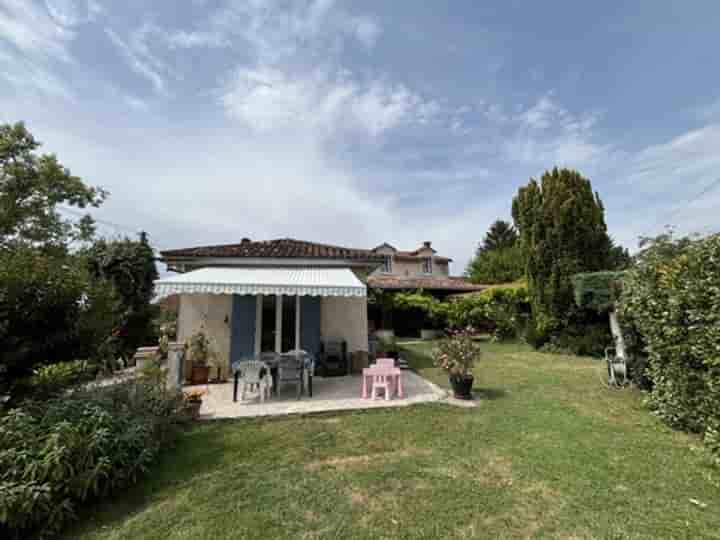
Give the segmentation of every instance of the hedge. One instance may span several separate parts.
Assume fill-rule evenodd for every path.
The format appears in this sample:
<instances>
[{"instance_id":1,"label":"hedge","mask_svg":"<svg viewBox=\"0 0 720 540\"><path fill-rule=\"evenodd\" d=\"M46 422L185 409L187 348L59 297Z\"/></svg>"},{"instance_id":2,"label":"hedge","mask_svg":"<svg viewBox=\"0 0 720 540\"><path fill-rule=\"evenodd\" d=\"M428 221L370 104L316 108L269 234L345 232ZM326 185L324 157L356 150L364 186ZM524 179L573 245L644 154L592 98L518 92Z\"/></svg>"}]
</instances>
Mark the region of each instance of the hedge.
<instances>
[{"instance_id":1,"label":"hedge","mask_svg":"<svg viewBox=\"0 0 720 540\"><path fill-rule=\"evenodd\" d=\"M720 302L720 234L702 239L690 241L686 239L674 241L667 237L658 238L639 256L636 264L626 275L619 304L620 315L624 322L633 326L641 336L647 358L647 375L653 384L648 401L657 414L672 426L701 433L711 449L720 457Z\"/></svg>"},{"instance_id":2,"label":"hedge","mask_svg":"<svg viewBox=\"0 0 720 540\"><path fill-rule=\"evenodd\" d=\"M527 288L523 282L491 287L479 293L473 293L454 297L447 309L447 317L448 325L455 328L460 328L469 326L486 330L492 333L494 339L501 340L514 338L521 334L526 326L530 311L530 306Z\"/></svg>"}]
</instances>

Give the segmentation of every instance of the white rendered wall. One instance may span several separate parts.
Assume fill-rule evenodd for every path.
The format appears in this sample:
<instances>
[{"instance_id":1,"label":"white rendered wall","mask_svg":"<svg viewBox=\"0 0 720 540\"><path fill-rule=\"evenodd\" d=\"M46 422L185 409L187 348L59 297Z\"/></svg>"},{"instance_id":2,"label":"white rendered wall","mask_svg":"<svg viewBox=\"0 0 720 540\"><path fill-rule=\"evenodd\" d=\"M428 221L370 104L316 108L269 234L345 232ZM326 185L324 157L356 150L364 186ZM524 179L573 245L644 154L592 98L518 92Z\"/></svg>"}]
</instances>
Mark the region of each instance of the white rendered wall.
<instances>
[{"instance_id":1,"label":"white rendered wall","mask_svg":"<svg viewBox=\"0 0 720 540\"><path fill-rule=\"evenodd\" d=\"M180 303L178 319L178 330L177 341L183 343L199 330L204 321L206 333L213 343L219 359L224 366L229 366L231 333L232 295L193 294L187 295L180 295Z\"/></svg>"},{"instance_id":2,"label":"white rendered wall","mask_svg":"<svg viewBox=\"0 0 720 540\"><path fill-rule=\"evenodd\" d=\"M321 301L321 337L326 338L344 339L347 343L348 352L361 351L367 351L368 343L367 299L363 297L323 297Z\"/></svg>"}]
</instances>

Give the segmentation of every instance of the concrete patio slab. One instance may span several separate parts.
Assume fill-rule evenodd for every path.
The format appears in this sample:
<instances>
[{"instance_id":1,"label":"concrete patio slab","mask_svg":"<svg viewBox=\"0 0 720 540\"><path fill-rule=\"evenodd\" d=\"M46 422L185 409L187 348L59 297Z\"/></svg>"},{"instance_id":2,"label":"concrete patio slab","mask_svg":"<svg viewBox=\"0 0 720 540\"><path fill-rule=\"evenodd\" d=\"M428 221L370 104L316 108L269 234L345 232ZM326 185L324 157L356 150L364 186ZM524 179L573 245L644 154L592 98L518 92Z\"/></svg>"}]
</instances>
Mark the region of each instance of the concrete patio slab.
<instances>
[{"instance_id":1,"label":"concrete patio slab","mask_svg":"<svg viewBox=\"0 0 720 540\"><path fill-rule=\"evenodd\" d=\"M293 414L307 414L323 412L409 406L414 404L440 401L446 398L447 392L411 371L403 371L404 398L382 399L374 400L361 398L361 377L357 375L338 377L313 377L313 398L304 395L299 401L294 394L294 388L288 385L280 395L261 403L257 394L247 394L245 401L233 402L233 383L227 383L185 387L184 390L197 389L206 391L200 413L200 419L214 419L252 417L279 416Z\"/></svg>"}]
</instances>

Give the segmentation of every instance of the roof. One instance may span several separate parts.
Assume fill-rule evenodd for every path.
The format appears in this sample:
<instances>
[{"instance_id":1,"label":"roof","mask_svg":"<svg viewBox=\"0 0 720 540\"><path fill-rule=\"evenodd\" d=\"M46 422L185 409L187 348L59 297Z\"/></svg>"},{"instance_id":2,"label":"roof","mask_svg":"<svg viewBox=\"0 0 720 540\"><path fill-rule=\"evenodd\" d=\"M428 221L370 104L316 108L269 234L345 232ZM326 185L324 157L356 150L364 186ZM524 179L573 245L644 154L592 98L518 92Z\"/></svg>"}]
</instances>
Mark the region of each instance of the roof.
<instances>
[{"instance_id":1,"label":"roof","mask_svg":"<svg viewBox=\"0 0 720 540\"><path fill-rule=\"evenodd\" d=\"M174 294L229 294L252 295L264 294L312 296L366 296L366 287L349 268L301 268L207 267L155 281L155 301Z\"/></svg>"},{"instance_id":2,"label":"roof","mask_svg":"<svg viewBox=\"0 0 720 540\"><path fill-rule=\"evenodd\" d=\"M162 259L182 258L213 257L256 258L292 258L315 259L338 259L359 261L382 262L382 256L365 249L357 249L298 240L289 238L261 241L253 241L246 239L239 243L196 247L161 251Z\"/></svg>"},{"instance_id":3,"label":"roof","mask_svg":"<svg viewBox=\"0 0 720 540\"><path fill-rule=\"evenodd\" d=\"M413 251L398 251L392 256L396 259L404 260L421 260L426 258L417 254L419 250ZM451 262L452 259L440 256L433 255L432 259L436 262Z\"/></svg>"},{"instance_id":4,"label":"roof","mask_svg":"<svg viewBox=\"0 0 720 540\"><path fill-rule=\"evenodd\" d=\"M379 289L412 289L441 290L461 292L483 291L488 286L470 283L466 278L460 277L443 277L437 276L429 277L406 277L396 276L389 274L374 274L368 277L368 287Z\"/></svg>"}]
</instances>

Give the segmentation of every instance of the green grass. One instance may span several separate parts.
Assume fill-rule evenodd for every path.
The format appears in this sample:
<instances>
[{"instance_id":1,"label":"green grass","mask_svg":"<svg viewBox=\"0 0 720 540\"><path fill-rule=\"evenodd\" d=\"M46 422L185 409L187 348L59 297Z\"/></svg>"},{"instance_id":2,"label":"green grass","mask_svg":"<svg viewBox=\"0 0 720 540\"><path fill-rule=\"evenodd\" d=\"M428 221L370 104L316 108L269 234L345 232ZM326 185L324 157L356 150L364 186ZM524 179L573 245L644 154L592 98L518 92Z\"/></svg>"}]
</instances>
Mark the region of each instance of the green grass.
<instances>
[{"instance_id":1,"label":"green grass","mask_svg":"<svg viewBox=\"0 0 720 540\"><path fill-rule=\"evenodd\" d=\"M523 346L484 344L485 355L475 368L476 384L484 398L480 406L469 410L438 404L352 414L196 424L139 485L100 507L90 508L66 538L90 539L202 539L283 538L287 539L472 538L720 538L720 491L717 472L707 466L696 438L668 429L642 407L639 392L610 390L601 385L602 364L592 359L535 353ZM424 376L447 386L446 377L430 365L427 344L405 346L412 363Z\"/></svg>"}]
</instances>

